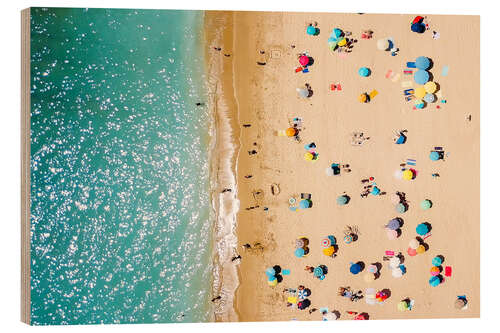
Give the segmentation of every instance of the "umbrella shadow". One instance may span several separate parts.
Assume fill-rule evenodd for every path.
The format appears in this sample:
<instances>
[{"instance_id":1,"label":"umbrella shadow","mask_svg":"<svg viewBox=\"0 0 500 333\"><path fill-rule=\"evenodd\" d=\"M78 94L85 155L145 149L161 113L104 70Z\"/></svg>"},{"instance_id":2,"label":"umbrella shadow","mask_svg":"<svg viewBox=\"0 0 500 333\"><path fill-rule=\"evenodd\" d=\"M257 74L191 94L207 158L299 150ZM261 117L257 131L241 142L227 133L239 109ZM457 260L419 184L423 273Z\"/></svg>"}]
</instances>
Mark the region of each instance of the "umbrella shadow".
<instances>
[{"instance_id":1,"label":"umbrella shadow","mask_svg":"<svg viewBox=\"0 0 500 333\"><path fill-rule=\"evenodd\" d=\"M399 227L398 229L396 229L397 234L397 238L398 238L402 235L402 231Z\"/></svg>"},{"instance_id":2,"label":"umbrella shadow","mask_svg":"<svg viewBox=\"0 0 500 333\"><path fill-rule=\"evenodd\" d=\"M362 316L364 318L366 319L364 320L369 320L369 316L370 317L368 313L364 312L360 313L359 316Z\"/></svg>"},{"instance_id":3,"label":"umbrella shadow","mask_svg":"<svg viewBox=\"0 0 500 333\"><path fill-rule=\"evenodd\" d=\"M382 264L380 262L376 262L371 264L374 265L377 267L377 272L373 275L375 276L375 280L379 278L381 276Z\"/></svg>"},{"instance_id":4,"label":"umbrella shadow","mask_svg":"<svg viewBox=\"0 0 500 333\"><path fill-rule=\"evenodd\" d=\"M345 194L343 195L346 199L346 206L350 201L351 197L349 195Z\"/></svg>"},{"instance_id":5,"label":"umbrella shadow","mask_svg":"<svg viewBox=\"0 0 500 333\"><path fill-rule=\"evenodd\" d=\"M428 58L429 62L429 68L428 66L427 71L429 71L433 68L434 64L434 61L430 58ZM430 73L429 73L430 75L432 74Z\"/></svg>"},{"instance_id":6,"label":"umbrella shadow","mask_svg":"<svg viewBox=\"0 0 500 333\"><path fill-rule=\"evenodd\" d=\"M323 273L324 275L328 274L328 267L325 265L319 265L319 266L323 271Z\"/></svg>"},{"instance_id":7,"label":"umbrella shadow","mask_svg":"<svg viewBox=\"0 0 500 333\"><path fill-rule=\"evenodd\" d=\"M275 274L277 274L281 273L281 269L282 270L280 266L278 265L274 265L276 266L273 266L274 271L275 269Z\"/></svg>"},{"instance_id":8,"label":"umbrella shadow","mask_svg":"<svg viewBox=\"0 0 500 333\"><path fill-rule=\"evenodd\" d=\"M308 62L307 66L312 66L314 63L314 58L310 56L308 58Z\"/></svg>"},{"instance_id":9,"label":"umbrella shadow","mask_svg":"<svg viewBox=\"0 0 500 333\"><path fill-rule=\"evenodd\" d=\"M336 315L337 319L340 319L341 315L341 313L337 310L333 310L332 313Z\"/></svg>"},{"instance_id":10,"label":"umbrella shadow","mask_svg":"<svg viewBox=\"0 0 500 333\"><path fill-rule=\"evenodd\" d=\"M281 283L283 280L283 276L280 274L276 274L275 276L277 280L278 283Z\"/></svg>"},{"instance_id":11,"label":"umbrella shadow","mask_svg":"<svg viewBox=\"0 0 500 333\"><path fill-rule=\"evenodd\" d=\"M442 255L437 255L436 257L440 258L442 263L444 263L445 259L446 258Z\"/></svg>"},{"instance_id":12,"label":"umbrella shadow","mask_svg":"<svg viewBox=\"0 0 500 333\"><path fill-rule=\"evenodd\" d=\"M314 36L318 36L320 33L320 28L316 27L316 33L315 31Z\"/></svg>"},{"instance_id":13,"label":"umbrella shadow","mask_svg":"<svg viewBox=\"0 0 500 333\"><path fill-rule=\"evenodd\" d=\"M404 219L400 217L396 217L395 220L396 218L399 222L400 226L400 229L404 224Z\"/></svg>"},{"instance_id":14,"label":"umbrella shadow","mask_svg":"<svg viewBox=\"0 0 500 333\"><path fill-rule=\"evenodd\" d=\"M405 260L405 257L404 256L401 252L395 257L399 258L400 262L400 264L403 264Z\"/></svg>"},{"instance_id":15,"label":"umbrella shadow","mask_svg":"<svg viewBox=\"0 0 500 333\"><path fill-rule=\"evenodd\" d=\"M387 295L387 299L391 297L391 290L387 288L383 289L380 291Z\"/></svg>"},{"instance_id":16,"label":"umbrella shadow","mask_svg":"<svg viewBox=\"0 0 500 333\"><path fill-rule=\"evenodd\" d=\"M425 199L430 203L430 207L428 208L432 208L433 204L433 202L429 199Z\"/></svg>"},{"instance_id":17,"label":"umbrella shadow","mask_svg":"<svg viewBox=\"0 0 500 333\"><path fill-rule=\"evenodd\" d=\"M428 230L429 233L432 229L432 225L428 222L424 222L423 224L427 226Z\"/></svg>"},{"instance_id":18,"label":"umbrella shadow","mask_svg":"<svg viewBox=\"0 0 500 333\"><path fill-rule=\"evenodd\" d=\"M360 272L362 272L365 268L365 263L361 261L358 261L356 264L360 266Z\"/></svg>"},{"instance_id":19,"label":"umbrella shadow","mask_svg":"<svg viewBox=\"0 0 500 333\"><path fill-rule=\"evenodd\" d=\"M425 242L422 238L417 236L416 239L419 243L420 246L421 244L424 248L426 252L427 251L429 250L429 245L426 243Z\"/></svg>"}]
</instances>

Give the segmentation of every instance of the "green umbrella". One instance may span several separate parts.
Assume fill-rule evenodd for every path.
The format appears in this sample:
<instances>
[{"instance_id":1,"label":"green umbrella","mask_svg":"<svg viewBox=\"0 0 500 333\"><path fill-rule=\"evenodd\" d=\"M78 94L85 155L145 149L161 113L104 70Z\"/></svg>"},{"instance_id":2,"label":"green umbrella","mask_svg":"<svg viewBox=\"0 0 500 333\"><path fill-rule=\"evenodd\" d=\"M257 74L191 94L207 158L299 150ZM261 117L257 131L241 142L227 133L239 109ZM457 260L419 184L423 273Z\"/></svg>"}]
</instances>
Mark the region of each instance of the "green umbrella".
<instances>
[{"instance_id":1,"label":"green umbrella","mask_svg":"<svg viewBox=\"0 0 500 333\"><path fill-rule=\"evenodd\" d=\"M424 210L426 210L432 207L432 202L430 200L426 199L424 200L420 203L420 207Z\"/></svg>"},{"instance_id":2,"label":"green umbrella","mask_svg":"<svg viewBox=\"0 0 500 333\"><path fill-rule=\"evenodd\" d=\"M406 212L406 206L402 203L398 203L400 204L396 205L396 210L398 213L402 213Z\"/></svg>"}]
</instances>

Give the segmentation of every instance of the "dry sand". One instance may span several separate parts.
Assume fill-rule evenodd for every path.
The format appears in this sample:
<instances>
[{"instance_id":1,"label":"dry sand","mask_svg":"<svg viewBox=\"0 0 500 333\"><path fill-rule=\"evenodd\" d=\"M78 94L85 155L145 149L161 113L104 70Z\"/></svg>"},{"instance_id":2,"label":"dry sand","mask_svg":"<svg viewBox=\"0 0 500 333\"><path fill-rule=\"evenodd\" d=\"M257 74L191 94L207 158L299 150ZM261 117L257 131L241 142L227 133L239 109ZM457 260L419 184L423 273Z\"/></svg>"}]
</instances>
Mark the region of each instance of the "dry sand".
<instances>
[{"instance_id":1,"label":"dry sand","mask_svg":"<svg viewBox=\"0 0 500 333\"><path fill-rule=\"evenodd\" d=\"M311 308L327 307L341 312L341 319L353 319L346 311L368 312L371 319L479 317L479 16L428 16L431 30L421 34L410 32L410 23L415 15L394 15L301 13L234 12L232 63L236 104L233 109L239 122L241 149L237 163L238 198L241 206L237 216L237 231L239 250L243 258L239 267L240 284L236 293L235 306L239 321L321 320L321 314L287 308L282 288L304 285L312 290ZM419 56L427 56L433 60L432 73L447 103L434 103L421 110L412 110L413 104L403 101L401 82L413 79L402 74L405 64ZM392 296L381 305L367 305L364 300L354 303L336 295L338 286L350 286L356 290L372 287L378 290L389 288ZM343 59L328 49L327 40L334 27L351 32L358 41L349 55ZM432 223L432 236L427 239L429 250L414 257L406 255L409 240L416 236L415 227L422 222ZM429 286L431 259L437 255L445 256L444 266L452 266L454 274L438 287ZM380 278L370 283L363 281L364 272L355 276L349 273L349 262L362 260L367 265L377 261L383 264ZM398 279L392 277L386 262L382 260L385 250L401 251L405 256L406 275ZM288 128L288 120L297 116L303 118L305 126L300 144L274 132ZM414 181L396 180L392 174L407 158L417 159L418 176ZM292 271L276 288L268 287L264 269L277 264ZM302 192L312 193L313 208L296 212L289 211L287 199ZM388 195L360 198L361 180L373 175L377 184ZM337 257L333 259L322 255L320 240L330 234L336 236L340 246ZM383 225L396 216L404 218L401 236L396 240L387 240ZM309 256L297 260L293 254L295 238L306 235L311 243ZM397 214L389 196L396 191L405 192L410 208L405 214ZM298 65L296 54L307 50L315 61L307 74L293 72ZM377 39L391 36L400 50L396 57L376 48ZM332 162L349 163L353 172L331 177L326 176L325 170ZM357 242L347 245L341 242L345 225L357 225L361 233ZM327 265L330 271L322 282L303 270L305 265ZM311 163L304 160L304 143L316 142L319 160ZM430 162L428 151L439 145L449 154L444 161ZM357 148L349 143L352 131L362 131L371 139ZM299 99L295 89L308 82L315 94L307 100ZM394 130L408 129L408 142L402 145L395 145L392 140ZM258 241L266 247L263 253L243 252L241 245ZM407 296L416 302L412 311L399 312L396 304ZM376 89L379 93L369 104L358 103L358 94ZM456 310L453 305L457 295L466 295L469 301L468 310ZM321 31L319 36L307 36L304 29L309 21L316 21ZM347 206L338 206L334 200L345 191L352 199ZM264 196L258 200L260 208L248 211L243 208L256 205L253 190L262 190ZM388 69L402 75L397 83L385 78ZM431 199L434 207L424 212L418 205L424 199ZM372 70L371 77L363 78L356 73L364 65ZM359 38L363 29L370 29L374 32L371 40ZM271 195L269 186L278 183L282 192L276 196ZM343 91L329 91L330 83L340 83ZM448 76L441 77L441 68L447 64L450 69ZM438 41L432 38L432 29L441 33ZM259 154L249 156L246 151L256 149ZM257 66L256 61L266 61L266 66ZM440 173L440 178L432 178L431 173ZM251 128L241 128L244 123L252 124ZM254 175L251 179L243 178L248 174Z\"/></svg>"}]
</instances>

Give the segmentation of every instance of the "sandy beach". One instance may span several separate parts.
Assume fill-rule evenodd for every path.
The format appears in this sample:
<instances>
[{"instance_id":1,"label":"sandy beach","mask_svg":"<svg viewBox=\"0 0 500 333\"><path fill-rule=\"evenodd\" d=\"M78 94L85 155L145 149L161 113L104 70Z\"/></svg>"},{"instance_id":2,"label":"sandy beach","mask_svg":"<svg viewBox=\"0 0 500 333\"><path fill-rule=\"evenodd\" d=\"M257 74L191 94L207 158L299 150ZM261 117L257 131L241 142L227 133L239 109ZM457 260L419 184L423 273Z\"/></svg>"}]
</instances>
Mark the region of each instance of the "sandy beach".
<instances>
[{"instance_id":1,"label":"sandy beach","mask_svg":"<svg viewBox=\"0 0 500 333\"><path fill-rule=\"evenodd\" d=\"M220 189L235 188L219 201L219 214L227 217L225 230L217 230L218 260L226 263L220 273L227 286L216 285L224 295L224 309L219 306L216 319L220 321L263 321L322 320L320 311L309 313L309 309L326 307L340 312L340 319L354 319L347 311L369 313L369 319L404 319L478 317L480 312L479 257L479 16L426 16L430 29L422 34L411 32L410 25L415 15L396 15L254 12L209 12L205 14L210 71L215 87L216 124L218 129L216 154L231 156L212 167L226 176L232 168L237 179L218 176ZM438 101L416 110L404 99L402 81L413 81L412 76L403 73L407 63L420 56L432 59L431 73L446 104ZM341 285L364 291L369 288L390 290L390 297L380 304L368 305L363 298L355 303L336 294ZM336 26L357 39L350 52L342 56L328 49L327 38ZM432 225L427 252L412 256L407 255L408 242L417 236L415 227L423 221ZM303 311L288 306L283 288L293 288L303 285L311 290L311 306ZM443 265L452 267L452 275L437 287L429 286L431 260L438 255L445 257ZM366 270L357 275L349 273L349 262L382 263L379 278L369 283L363 279ZM394 278L383 258L387 250L403 253L407 273L400 278ZM411 181L396 179L393 175L407 159L416 160L417 177ZM268 286L265 269L275 265L291 270L276 287ZM276 133L289 127L289 120L302 117L301 143ZM335 235L339 246L336 258L323 255L320 242L326 235ZM396 216L404 220L400 236L394 240L387 239L384 225ZM300 193L310 193L313 207L296 211L289 210L289 198L300 198ZM360 197L364 185L361 180L373 176L376 184L386 195ZM397 191L404 192L409 207L406 213L397 213L390 197ZM310 253L301 259L294 256L295 240L300 237L309 238ZM314 60L307 73L296 72L297 54L307 52ZM390 37L399 50L395 56L377 49L377 40ZM359 227L359 239L348 245L342 241L346 224ZM303 269L307 266L327 265L328 273L322 282ZM324 170L333 163L349 164L351 171L328 177ZM315 143L319 159L313 162L304 160L304 144ZM352 132L361 132L370 139L357 147L350 144ZM299 98L295 89L309 83L314 94L308 99ZM435 147L443 147L445 160L431 161L428 154ZM397 304L407 297L415 302L411 311L398 312ZM393 143L394 132L407 129L407 143L399 145ZM376 89L379 93L368 103L359 103L358 95ZM454 302L459 295L466 295L469 306L464 310L455 309ZM317 22L320 32L317 36L306 35L308 22ZM345 192L350 198L348 205L338 206L335 199ZM262 243L263 250L243 250L242 244ZM369 77L358 76L358 68L366 66L372 71ZM425 199L432 200L432 208L422 210L419 203ZM361 39L361 30L373 30L372 39ZM227 262L236 252L242 256L241 261ZM399 78L385 78L388 70L398 74ZM341 84L342 91L330 90L331 84ZM443 77L442 70L447 65L450 73ZM433 39L432 30L439 32L439 39ZM225 149L224 140L230 141ZM234 305L231 295L235 291Z\"/></svg>"}]
</instances>

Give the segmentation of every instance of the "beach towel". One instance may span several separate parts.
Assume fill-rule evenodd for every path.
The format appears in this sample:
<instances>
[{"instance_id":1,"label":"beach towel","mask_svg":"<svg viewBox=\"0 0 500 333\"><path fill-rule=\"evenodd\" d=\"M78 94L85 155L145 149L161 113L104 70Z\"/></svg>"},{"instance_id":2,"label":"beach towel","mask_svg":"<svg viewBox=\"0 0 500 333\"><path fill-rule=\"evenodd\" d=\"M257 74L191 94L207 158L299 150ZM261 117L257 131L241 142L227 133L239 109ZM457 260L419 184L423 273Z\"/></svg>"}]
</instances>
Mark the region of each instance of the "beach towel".
<instances>
[{"instance_id":1,"label":"beach towel","mask_svg":"<svg viewBox=\"0 0 500 333\"><path fill-rule=\"evenodd\" d=\"M397 82L400 78L400 74L399 73L397 74L392 78L392 82Z\"/></svg>"},{"instance_id":2,"label":"beach towel","mask_svg":"<svg viewBox=\"0 0 500 333\"><path fill-rule=\"evenodd\" d=\"M304 69L301 67L297 67L295 70L296 73L301 71Z\"/></svg>"},{"instance_id":3,"label":"beach towel","mask_svg":"<svg viewBox=\"0 0 500 333\"><path fill-rule=\"evenodd\" d=\"M449 66L447 65L443 67L442 70L441 74L443 77L448 75L449 70Z\"/></svg>"},{"instance_id":4,"label":"beach towel","mask_svg":"<svg viewBox=\"0 0 500 333\"><path fill-rule=\"evenodd\" d=\"M388 70L385 76L387 78L391 78L393 74L392 70Z\"/></svg>"},{"instance_id":5,"label":"beach towel","mask_svg":"<svg viewBox=\"0 0 500 333\"><path fill-rule=\"evenodd\" d=\"M416 66L415 62L407 62L406 66L409 68L416 68Z\"/></svg>"},{"instance_id":6,"label":"beach towel","mask_svg":"<svg viewBox=\"0 0 500 333\"><path fill-rule=\"evenodd\" d=\"M286 136L286 131L284 130L278 130L278 136Z\"/></svg>"},{"instance_id":7,"label":"beach towel","mask_svg":"<svg viewBox=\"0 0 500 333\"><path fill-rule=\"evenodd\" d=\"M290 270L288 269L284 269L281 271L282 275L290 275Z\"/></svg>"}]
</instances>

